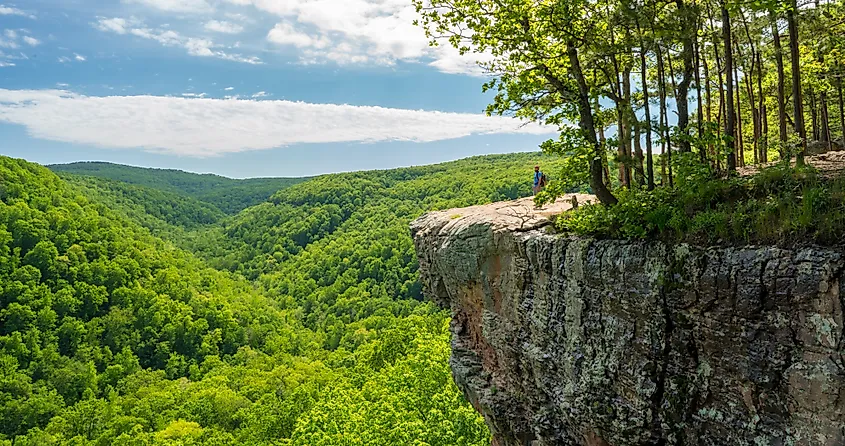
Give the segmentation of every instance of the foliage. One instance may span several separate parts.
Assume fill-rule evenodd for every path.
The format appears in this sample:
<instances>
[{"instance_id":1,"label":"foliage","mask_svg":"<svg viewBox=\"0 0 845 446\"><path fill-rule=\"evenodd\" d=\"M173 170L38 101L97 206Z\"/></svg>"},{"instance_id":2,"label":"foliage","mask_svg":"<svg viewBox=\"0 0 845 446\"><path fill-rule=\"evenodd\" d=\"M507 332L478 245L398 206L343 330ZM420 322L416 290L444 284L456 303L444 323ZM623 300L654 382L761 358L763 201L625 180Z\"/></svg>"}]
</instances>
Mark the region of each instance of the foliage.
<instances>
[{"instance_id":1,"label":"foliage","mask_svg":"<svg viewBox=\"0 0 845 446\"><path fill-rule=\"evenodd\" d=\"M462 54L479 55L479 68L491 77L481 88L494 94L486 113L508 115L559 127L560 138L545 142L543 150L566 158L560 181L537 198L538 203L555 199L567 190L589 183L590 189L604 205L613 206L623 189L673 187L675 172L671 158L694 151L698 153L698 163L711 167L713 172L733 172L748 165L795 157L801 165L805 156L845 145L845 66L841 57L845 50L845 0L807 2L763 0L744 2L733 0L706 1L604 0L548 1L518 0L411 0L420 16L415 23L424 29L433 46L447 44Z\"/></svg>"},{"instance_id":2,"label":"foliage","mask_svg":"<svg viewBox=\"0 0 845 446\"><path fill-rule=\"evenodd\" d=\"M618 207L610 208L588 205L558 217L557 226L560 230L591 236L614 238L657 238L673 242L680 241L702 244L727 243L753 243L784 244L813 242L821 244L839 244L845 234L845 178L823 179L811 167L795 168L780 164L764 169L754 176L723 179L715 179L706 173L678 165L679 179L684 178L684 182L675 189L665 189L628 191L620 195Z\"/></svg>"},{"instance_id":3,"label":"foliage","mask_svg":"<svg viewBox=\"0 0 845 446\"><path fill-rule=\"evenodd\" d=\"M47 166L54 171L115 180L162 191L183 195L208 204L231 216L248 207L261 203L278 190L307 180L307 178L258 178L241 180L233 179L211 174L197 174L169 169L154 169L134 167L101 162L80 162Z\"/></svg>"},{"instance_id":4,"label":"foliage","mask_svg":"<svg viewBox=\"0 0 845 446\"><path fill-rule=\"evenodd\" d=\"M333 347L341 336L341 325L384 309L398 315L407 313L422 297L416 274L416 260L412 241L407 228L411 220L430 210L467 206L528 196L531 192L533 165L538 163L554 172L562 163L554 157L534 154L477 157L444 164L379 172L361 172L324 176L280 191L266 203L249 209L220 226L196 236L196 252L216 268L235 271L251 279L257 279L271 295L288 306L300 308L307 326L337 333L329 341L328 347Z\"/></svg>"},{"instance_id":5,"label":"foliage","mask_svg":"<svg viewBox=\"0 0 845 446\"><path fill-rule=\"evenodd\" d=\"M93 200L102 203L107 203L114 209L119 209L121 213L154 232L159 231L172 230L176 227L188 230L217 223L224 218L225 214L213 205L193 198L185 194L170 192L148 187L134 185L120 181L60 172L58 175L69 185Z\"/></svg>"},{"instance_id":6,"label":"foliage","mask_svg":"<svg viewBox=\"0 0 845 446\"><path fill-rule=\"evenodd\" d=\"M124 183L63 173L61 178L34 164L0 157L0 421L0 445L125 445L342 445L424 444L431 445L489 445L488 430L454 385L448 365L448 314L422 302L408 222L425 211L529 196L533 163L556 168L551 159L534 153L474 158L435 166L325 176L279 191L270 200L229 219L190 196ZM193 249L207 261L158 237L185 239L178 246ZM213 264L236 273L208 267Z\"/></svg>"}]
</instances>

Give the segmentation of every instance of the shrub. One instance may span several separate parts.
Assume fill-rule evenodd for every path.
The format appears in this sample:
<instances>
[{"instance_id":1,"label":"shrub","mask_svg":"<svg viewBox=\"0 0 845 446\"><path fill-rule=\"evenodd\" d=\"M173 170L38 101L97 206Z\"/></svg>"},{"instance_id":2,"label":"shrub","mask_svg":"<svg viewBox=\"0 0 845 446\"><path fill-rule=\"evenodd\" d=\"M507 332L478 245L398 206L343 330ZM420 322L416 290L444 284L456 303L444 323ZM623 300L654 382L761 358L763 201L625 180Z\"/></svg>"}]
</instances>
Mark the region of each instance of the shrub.
<instances>
[{"instance_id":1,"label":"shrub","mask_svg":"<svg viewBox=\"0 0 845 446\"><path fill-rule=\"evenodd\" d=\"M680 241L703 244L726 243L763 243L786 244L798 242L811 242L823 244L839 243L845 233L845 179L824 180L811 167L793 168L782 164L767 168L750 177L715 178L707 167L681 157L676 166L676 188L661 187L653 191L639 190L626 190L618 192L619 204L610 208L599 205L587 205L559 216L556 227L562 231L602 238L653 238L676 242Z\"/></svg>"}]
</instances>

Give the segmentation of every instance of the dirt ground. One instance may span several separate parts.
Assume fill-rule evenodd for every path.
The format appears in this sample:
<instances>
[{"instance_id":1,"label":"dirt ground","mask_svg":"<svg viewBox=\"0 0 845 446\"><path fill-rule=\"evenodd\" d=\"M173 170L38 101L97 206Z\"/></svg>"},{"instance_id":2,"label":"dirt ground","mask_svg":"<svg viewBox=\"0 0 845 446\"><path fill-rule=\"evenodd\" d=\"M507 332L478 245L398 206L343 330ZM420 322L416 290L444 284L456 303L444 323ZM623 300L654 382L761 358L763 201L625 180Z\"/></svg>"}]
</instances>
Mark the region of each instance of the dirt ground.
<instances>
[{"instance_id":1,"label":"dirt ground","mask_svg":"<svg viewBox=\"0 0 845 446\"><path fill-rule=\"evenodd\" d=\"M807 163L817 169L824 178L832 178L842 176L845 172L845 151L832 151L816 155L808 156L805 159ZM751 175L759 171L761 166L749 166L737 169L739 174L744 176ZM769 163L762 166L764 167L773 165L777 163ZM794 167L795 163L793 158L792 164Z\"/></svg>"}]
</instances>

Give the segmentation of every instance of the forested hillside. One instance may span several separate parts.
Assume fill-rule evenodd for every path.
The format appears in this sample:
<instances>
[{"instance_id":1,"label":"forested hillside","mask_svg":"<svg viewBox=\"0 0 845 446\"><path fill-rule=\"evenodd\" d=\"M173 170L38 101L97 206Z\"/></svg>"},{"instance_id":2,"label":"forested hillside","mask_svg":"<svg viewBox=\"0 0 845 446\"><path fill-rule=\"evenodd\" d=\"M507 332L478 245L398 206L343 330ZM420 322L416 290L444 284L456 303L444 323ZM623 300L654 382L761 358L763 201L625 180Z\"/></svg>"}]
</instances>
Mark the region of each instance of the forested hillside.
<instances>
[{"instance_id":1,"label":"forested hillside","mask_svg":"<svg viewBox=\"0 0 845 446\"><path fill-rule=\"evenodd\" d=\"M121 181L132 184L183 195L212 205L227 214L234 214L246 208L264 201L278 190L306 180L306 178L261 178L238 180L211 174L197 174L171 169L154 169L134 167L101 162L81 162L47 166L54 171Z\"/></svg>"},{"instance_id":2,"label":"forested hillside","mask_svg":"<svg viewBox=\"0 0 845 446\"><path fill-rule=\"evenodd\" d=\"M487 428L454 386L448 364L448 315L422 301L407 222L426 210L529 195L532 164L553 160L534 154L475 158L436 166L325 176L281 190L270 201L225 219L189 197L88 177L67 176L64 180L40 166L0 156L0 421L0 445L114 444L383 445L388 444L481 445L489 442ZM150 233L157 225L168 237L176 227L186 239L179 247Z\"/></svg>"},{"instance_id":3,"label":"forested hillside","mask_svg":"<svg viewBox=\"0 0 845 446\"><path fill-rule=\"evenodd\" d=\"M64 173L58 173L59 177L86 196L99 203L108 203L113 209L117 209L136 222L152 230L161 230L177 228L192 229L216 223L223 219L226 215L214 205L199 200L187 195L154 188L135 185L116 180L112 180L95 177Z\"/></svg>"}]
</instances>

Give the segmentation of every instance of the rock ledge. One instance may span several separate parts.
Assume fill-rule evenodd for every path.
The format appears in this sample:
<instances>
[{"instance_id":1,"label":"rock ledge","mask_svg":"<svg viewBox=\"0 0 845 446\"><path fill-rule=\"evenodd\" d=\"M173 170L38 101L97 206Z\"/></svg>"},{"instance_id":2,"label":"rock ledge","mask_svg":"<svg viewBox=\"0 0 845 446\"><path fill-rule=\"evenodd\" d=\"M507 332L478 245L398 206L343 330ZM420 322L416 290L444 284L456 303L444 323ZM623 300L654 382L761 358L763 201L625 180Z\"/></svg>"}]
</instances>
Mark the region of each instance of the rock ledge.
<instances>
[{"instance_id":1,"label":"rock ledge","mask_svg":"<svg viewBox=\"0 0 845 446\"><path fill-rule=\"evenodd\" d=\"M604 445L845 445L845 357L843 353L843 251L811 247L792 250L761 246L709 248L645 241L597 240L550 234L543 227L558 209L534 210L530 202L512 202L426 214L411 224L426 296L452 312L452 371L458 385L489 425L497 446Z\"/></svg>"}]
</instances>

